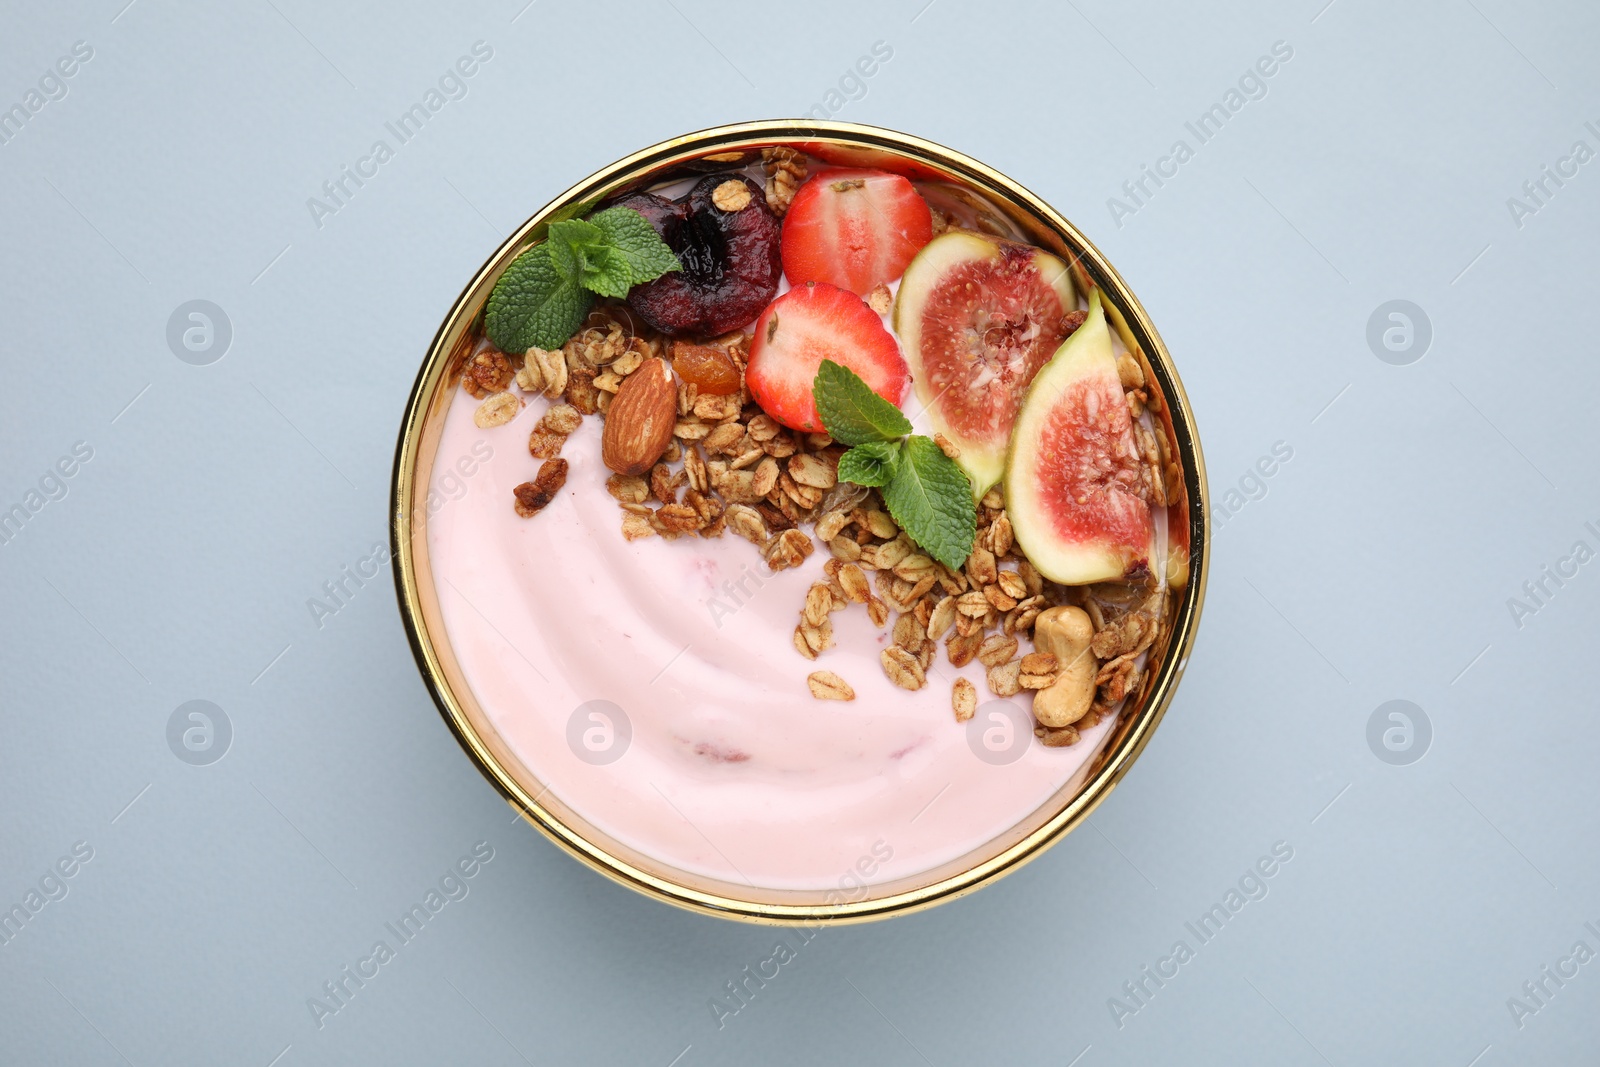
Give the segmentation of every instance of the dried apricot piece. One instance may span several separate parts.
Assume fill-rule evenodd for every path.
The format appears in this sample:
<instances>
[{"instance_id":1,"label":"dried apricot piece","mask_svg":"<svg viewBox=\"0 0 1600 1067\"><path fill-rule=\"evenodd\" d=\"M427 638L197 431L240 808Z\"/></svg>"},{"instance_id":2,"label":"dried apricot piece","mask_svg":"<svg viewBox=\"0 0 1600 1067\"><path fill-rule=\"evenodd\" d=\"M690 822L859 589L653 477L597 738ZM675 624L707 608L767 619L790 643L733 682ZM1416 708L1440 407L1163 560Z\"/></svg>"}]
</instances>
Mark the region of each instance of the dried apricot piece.
<instances>
[{"instance_id":1,"label":"dried apricot piece","mask_svg":"<svg viewBox=\"0 0 1600 1067\"><path fill-rule=\"evenodd\" d=\"M672 345L673 367L680 379L695 385L700 395L724 396L738 393L740 386L739 370L730 353L722 347L678 341Z\"/></svg>"}]
</instances>

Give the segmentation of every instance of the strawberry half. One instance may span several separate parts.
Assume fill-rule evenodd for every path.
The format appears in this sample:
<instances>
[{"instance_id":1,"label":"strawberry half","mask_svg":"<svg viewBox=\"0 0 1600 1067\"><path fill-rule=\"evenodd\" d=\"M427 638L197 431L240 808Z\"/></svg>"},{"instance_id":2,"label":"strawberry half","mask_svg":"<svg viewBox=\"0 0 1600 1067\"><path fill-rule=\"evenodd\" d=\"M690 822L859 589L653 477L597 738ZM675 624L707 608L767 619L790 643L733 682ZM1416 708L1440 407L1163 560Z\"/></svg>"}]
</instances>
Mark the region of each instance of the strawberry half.
<instances>
[{"instance_id":1,"label":"strawberry half","mask_svg":"<svg viewBox=\"0 0 1600 1067\"><path fill-rule=\"evenodd\" d=\"M787 427L807 432L826 432L815 403L812 386L822 361L828 358L853 370L878 394L898 406L908 383L908 368L896 342L879 317L860 297L825 282L803 284L778 297L757 319L746 371L746 383L753 398L765 412Z\"/></svg>"},{"instance_id":2,"label":"strawberry half","mask_svg":"<svg viewBox=\"0 0 1600 1067\"><path fill-rule=\"evenodd\" d=\"M783 221L780 246L784 273L792 286L811 281L826 282L864 296L881 284L887 284L900 277L909 262L931 238L931 209L906 177L880 170L861 168L829 168L820 171L799 188Z\"/></svg>"}]
</instances>

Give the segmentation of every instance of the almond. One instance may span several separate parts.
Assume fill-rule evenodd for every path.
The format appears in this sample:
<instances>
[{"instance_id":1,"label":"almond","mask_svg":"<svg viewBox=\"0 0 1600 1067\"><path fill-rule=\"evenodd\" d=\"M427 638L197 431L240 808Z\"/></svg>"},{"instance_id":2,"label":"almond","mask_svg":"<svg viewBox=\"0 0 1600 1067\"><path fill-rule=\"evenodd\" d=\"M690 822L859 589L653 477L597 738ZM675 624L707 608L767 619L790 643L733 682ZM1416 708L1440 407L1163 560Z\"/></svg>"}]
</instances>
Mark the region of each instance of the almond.
<instances>
[{"instance_id":1,"label":"almond","mask_svg":"<svg viewBox=\"0 0 1600 1067\"><path fill-rule=\"evenodd\" d=\"M602 438L602 460L609 469L624 475L639 475L650 469L666 450L672 436L677 417L677 392L669 366L664 359L654 356L623 380L606 414Z\"/></svg>"}]
</instances>

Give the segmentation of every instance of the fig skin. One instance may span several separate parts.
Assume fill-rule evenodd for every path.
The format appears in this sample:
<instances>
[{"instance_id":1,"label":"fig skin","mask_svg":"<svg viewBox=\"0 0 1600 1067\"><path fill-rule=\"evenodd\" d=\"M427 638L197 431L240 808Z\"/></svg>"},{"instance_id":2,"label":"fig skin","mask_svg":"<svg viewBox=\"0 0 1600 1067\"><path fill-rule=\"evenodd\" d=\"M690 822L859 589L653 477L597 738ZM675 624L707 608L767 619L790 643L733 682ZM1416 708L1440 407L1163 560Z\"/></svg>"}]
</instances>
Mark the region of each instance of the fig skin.
<instances>
[{"instance_id":1,"label":"fig skin","mask_svg":"<svg viewBox=\"0 0 1600 1067\"><path fill-rule=\"evenodd\" d=\"M634 193L617 202L641 213L678 257L682 268L631 289L626 302L650 325L667 336L716 337L752 323L775 295L782 272L779 250L780 223L767 206L762 188L746 177L723 173L705 177L676 202L648 193ZM716 188L728 181L743 182L751 193L749 205L730 213L717 208L711 198Z\"/></svg>"}]
</instances>

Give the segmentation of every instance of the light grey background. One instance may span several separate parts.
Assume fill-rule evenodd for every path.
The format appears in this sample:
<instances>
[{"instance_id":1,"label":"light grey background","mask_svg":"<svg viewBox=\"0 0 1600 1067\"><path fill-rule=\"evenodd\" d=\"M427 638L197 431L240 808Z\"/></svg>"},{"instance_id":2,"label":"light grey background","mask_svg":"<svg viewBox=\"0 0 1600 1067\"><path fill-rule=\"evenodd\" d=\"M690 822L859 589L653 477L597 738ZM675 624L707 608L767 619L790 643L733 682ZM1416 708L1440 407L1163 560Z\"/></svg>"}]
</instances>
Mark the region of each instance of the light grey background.
<instances>
[{"instance_id":1,"label":"light grey background","mask_svg":"<svg viewBox=\"0 0 1600 1067\"><path fill-rule=\"evenodd\" d=\"M1600 1038L1600 961L1586 964L1519 1026L1507 1002L1600 926L1592 665L1600 565L1589 563L1519 624L1507 603L1598 526L1594 270L1600 162L1586 165L1518 227L1506 202L1600 123L1600 8L1491 0L1076 4L609 2L179 4L173 0L27 6L12 0L0 36L0 107L10 107L78 40L95 54L0 152L0 303L9 386L0 396L0 511L18 503L78 441L94 455L1 551L0 904L17 903L80 840L94 855L0 952L0 1059L9 1064L960 1064L1576 1064ZM879 40L894 54L836 116L915 132L981 158L1039 192L1080 224L1138 291L1178 361L1201 425L1213 492L1220 498L1281 441L1294 452L1217 533L1201 636L1176 702L1137 767L1087 824L1030 867L969 898L914 917L821 933L719 1029L708 1001L772 950L775 932L688 915L609 884L518 823L453 743L414 670L386 573L317 626L306 602L382 541L395 429L425 345L468 276L519 221L572 182L642 145L717 122L806 112ZM399 956L318 1029L307 1003L480 840L495 856ZM341 209L317 227L306 203L480 39L494 58ZM1120 1028L1108 1000L1170 949L1278 841L1294 858ZM209 367L181 362L165 342L169 314L195 298L216 302L232 320L232 348ZM1394 298L1424 308L1435 334L1424 359L1395 367L1367 348L1368 316ZM224 759L196 767L168 750L168 717L196 698L222 707L234 733ZM1390 699L1414 702L1433 726L1425 758L1395 766L1368 749L1368 716ZM1294 54L1206 145L1185 129L1280 40ZM1196 155L1118 226L1106 202L1182 137Z\"/></svg>"}]
</instances>

